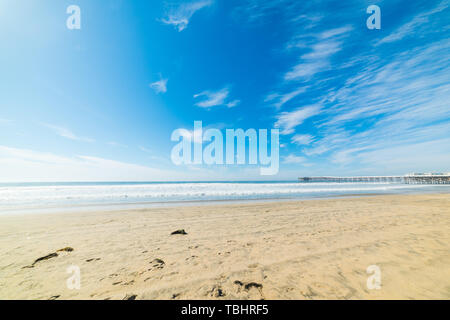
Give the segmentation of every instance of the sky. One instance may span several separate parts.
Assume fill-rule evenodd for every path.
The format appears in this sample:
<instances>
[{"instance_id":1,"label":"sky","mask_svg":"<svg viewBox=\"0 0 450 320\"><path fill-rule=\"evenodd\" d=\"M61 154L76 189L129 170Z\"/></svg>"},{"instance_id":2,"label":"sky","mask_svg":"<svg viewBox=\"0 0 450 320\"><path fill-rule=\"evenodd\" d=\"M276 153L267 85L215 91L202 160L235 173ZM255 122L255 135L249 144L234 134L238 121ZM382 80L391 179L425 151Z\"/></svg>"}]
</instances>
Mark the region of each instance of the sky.
<instances>
[{"instance_id":1,"label":"sky","mask_svg":"<svg viewBox=\"0 0 450 320\"><path fill-rule=\"evenodd\" d=\"M37 181L294 180L299 176L332 175L336 176L405 174L412 172L450 172L450 0L402 1L359 0L339 1L235 0L159 1L85 0L0 0L0 182ZM176 128L192 129L195 120L202 121L204 128L228 129L280 129L280 169L276 176L261 176L258 165L174 165L169 154L176 143L169 139ZM381 8L381 29L367 29L366 21L370 15L365 11L372 4ZM68 29L66 23L70 15L66 11L70 5L80 6L81 29Z\"/></svg>"}]
</instances>

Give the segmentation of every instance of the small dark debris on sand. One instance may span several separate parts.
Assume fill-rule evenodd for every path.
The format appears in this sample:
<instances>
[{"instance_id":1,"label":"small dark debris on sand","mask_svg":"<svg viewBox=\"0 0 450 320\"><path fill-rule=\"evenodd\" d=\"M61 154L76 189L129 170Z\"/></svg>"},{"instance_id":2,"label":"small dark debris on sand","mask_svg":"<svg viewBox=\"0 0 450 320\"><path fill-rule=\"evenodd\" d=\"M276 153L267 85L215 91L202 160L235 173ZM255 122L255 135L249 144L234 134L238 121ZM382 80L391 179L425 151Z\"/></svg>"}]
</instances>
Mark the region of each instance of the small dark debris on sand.
<instances>
[{"instance_id":1,"label":"small dark debris on sand","mask_svg":"<svg viewBox=\"0 0 450 320\"><path fill-rule=\"evenodd\" d=\"M31 265L23 267L22 269L29 268L34 268L35 264L39 262L47 260L53 258L58 257L58 253L56 252L70 252L74 251L74 249L70 247L66 247L61 249L60 249L55 252L49 254L45 256L39 258L34 261Z\"/></svg>"},{"instance_id":2,"label":"small dark debris on sand","mask_svg":"<svg viewBox=\"0 0 450 320\"><path fill-rule=\"evenodd\" d=\"M60 296L61 295L56 295L51 297L47 300L55 300L59 298Z\"/></svg>"},{"instance_id":3,"label":"small dark debris on sand","mask_svg":"<svg viewBox=\"0 0 450 320\"><path fill-rule=\"evenodd\" d=\"M183 229L179 229L181 230L177 230L171 233L171 235L176 235L178 234L183 235L187 235L187 232Z\"/></svg>"},{"instance_id":4,"label":"small dark debris on sand","mask_svg":"<svg viewBox=\"0 0 450 320\"><path fill-rule=\"evenodd\" d=\"M244 283L238 280L237 280L233 282L235 283L234 284L241 286L241 287L244 286L244 288L247 292L248 291L252 288L262 289L263 287L263 285L259 283L254 282Z\"/></svg>"},{"instance_id":5,"label":"small dark debris on sand","mask_svg":"<svg viewBox=\"0 0 450 320\"><path fill-rule=\"evenodd\" d=\"M217 285L218 286L214 286L210 292L210 296L213 297L219 298L220 297L224 297L225 295L224 291L221 286Z\"/></svg>"},{"instance_id":6,"label":"small dark debris on sand","mask_svg":"<svg viewBox=\"0 0 450 320\"><path fill-rule=\"evenodd\" d=\"M158 259L158 258L153 260L149 263L151 264L153 268L160 269L164 268L165 264L165 263L162 259Z\"/></svg>"},{"instance_id":7,"label":"small dark debris on sand","mask_svg":"<svg viewBox=\"0 0 450 320\"><path fill-rule=\"evenodd\" d=\"M87 259L86 262L98 261L102 259L100 258L90 258L92 259Z\"/></svg>"},{"instance_id":8,"label":"small dark debris on sand","mask_svg":"<svg viewBox=\"0 0 450 320\"><path fill-rule=\"evenodd\" d=\"M39 258L34 261L32 265L34 266L36 263L42 261L50 259L56 257L58 257L58 254L56 253L53 253L49 254L45 256Z\"/></svg>"},{"instance_id":9,"label":"small dark debris on sand","mask_svg":"<svg viewBox=\"0 0 450 320\"><path fill-rule=\"evenodd\" d=\"M39 258L34 261L32 265L27 266L23 267L23 269L26 268L32 268L36 265L35 264L41 261L47 260L55 257L58 257L58 254L56 253L52 253L50 254L49 254L45 256Z\"/></svg>"},{"instance_id":10,"label":"small dark debris on sand","mask_svg":"<svg viewBox=\"0 0 450 320\"><path fill-rule=\"evenodd\" d=\"M123 299L124 300L136 300L137 296L138 295L133 294L129 295L128 293Z\"/></svg>"},{"instance_id":11,"label":"small dark debris on sand","mask_svg":"<svg viewBox=\"0 0 450 320\"><path fill-rule=\"evenodd\" d=\"M248 290L252 288L253 287L258 289L262 289L263 285L258 283L253 282L249 282L251 283L248 283L245 285L245 289Z\"/></svg>"}]
</instances>

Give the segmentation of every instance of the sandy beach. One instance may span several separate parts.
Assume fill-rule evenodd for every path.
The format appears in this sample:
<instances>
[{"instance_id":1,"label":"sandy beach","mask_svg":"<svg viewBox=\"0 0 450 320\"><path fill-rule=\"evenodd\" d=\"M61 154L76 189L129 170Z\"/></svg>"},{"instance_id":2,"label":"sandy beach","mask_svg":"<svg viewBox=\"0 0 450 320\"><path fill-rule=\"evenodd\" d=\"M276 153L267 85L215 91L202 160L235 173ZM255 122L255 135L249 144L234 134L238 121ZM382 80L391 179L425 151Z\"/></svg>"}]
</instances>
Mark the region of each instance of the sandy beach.
<instances>
[{"instance_id":1,"label":"sandy beach","mask_svg":"<svg viewBox=\"0 0 450 320\"><path fill-rule=\"evenodd\" d=\"M429 194L425 195L392 195L354 198L262 203L228 204L100 212L0 215L0 299L122 299L130 297L140 299L450 299L450 194ZM369 290L367 286L367 267L377 265L381 272L381 289ZM80 267L81 285L80 290L67 288L68 270L70 266ZM183 228L187 234L170 234Z\"/></svg>"}]
</instances>

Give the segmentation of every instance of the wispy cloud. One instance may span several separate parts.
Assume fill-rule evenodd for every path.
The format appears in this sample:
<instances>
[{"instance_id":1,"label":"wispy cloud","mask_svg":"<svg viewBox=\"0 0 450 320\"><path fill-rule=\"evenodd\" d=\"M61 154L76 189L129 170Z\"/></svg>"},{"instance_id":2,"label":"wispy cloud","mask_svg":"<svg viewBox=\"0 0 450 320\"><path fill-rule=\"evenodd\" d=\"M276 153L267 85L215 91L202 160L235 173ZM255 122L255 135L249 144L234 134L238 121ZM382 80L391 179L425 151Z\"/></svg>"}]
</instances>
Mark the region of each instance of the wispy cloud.
<instances>
[{"instance_id":1,"label":"wispy cloud","mask_svg":"<svg viewBox=\"0 0 450 320\"><path fill-rule=\"evenodd\" d=\"M167 85L168 79L163 79L163 78L158 81L151 83L150 86L157 94L162 93L168 92L167 91Z\"/></svg>"},{"instance_id":2,"label":"wispy cloud","mask_svg":"<svg viewBox=\"0 0 450 320\"><path fill-rule=\"evenodd\" d=\"M236 106L240 103L240 100L234 100L228 103L226 103L226 105L228 108L232 108Z\"/></svg>"},{"instance_id":3,"label":"wispy cloud","mask_svg":"<svg viewBox=\"0 0 450 320\"><path fill-rule=\"evenodd\" d=\"M288 40L279 47L277 53L285 54L284 69L279 71L283 80L276 83L264 101L278 109L284 107L283 113L278 110L274 116L275 126L280 128L283 135L293 135L283 151L290 154L287 158L289 163L299 157L336 167L354 170L367 166L369 173L372 168L384 169L391 164L404 173L407 168L401 168L401 163L414 165L411 155L418 151L422 152L416 170L424 169L427 162L441 165L431 170L449 170L444 158L450 159L450 149L446 146L439 150L438 145L450 137L450 109L446 101L450 101L450 86L449 82L450 62L448 55L450 43L445 33L450 30L447 22L450 0L433 0L414 5L413 10L403 10L397 2L383 4L385 12L401 10L396 18L385 14L383 32L372 32L369 39L365 24L352 26L347 23L361 19L360 12L350 9L354 4L344 3L336 12L324 9L327 2L298 2L286 0L242 0L236 13L242 19L249 17L252 24L257 20L269 23L274 21L273 17L282 17L284 29L279 32L288 32ZM379 45L412 38L407 47ZM433 154L425 152L428 146ZM432 159L435 153L439 160ZM301 92L304 86L308 91Z\"/></svg>"},{"instance_id":4,"label":"wispy cloud","mask_svg":"<svg viewBox=\"0 0 450 320\"><path fill-rule=\"evenodd\" d=\"M42 125L52 130L58 135L64 138L76 141L92 142L96 141L90 138L78 136L68 129L64 127L59 126L50 124L42 123Z\"/></svg>"},{"instance_id":5,"label":"wispy cloud","mask_svg":"<svg viewBox=\"0 0 450 320\"><path fill-rule=\"evenodd\" d=\"M274 106L278 109L282 107L282 106L301 94L305 92L307 89L307 87L301 87L292 91L282 94L277 93L273 93L267 96L265 100L265 102L272 102Z\"/></svg>"},{"instance_id":6,"label":"wispy cloud","mask_svg":"<svg viewBox=\"0 0 450 320\"><path fill-rule=\"evenodd\" d=\"M345 145L345 142L350 138L348 133L342 129L338 129L333 132L329 132L323 133L322 137L317 139L305 149L302 151L308 156L314 156L321 155L328 152L333 149Z\"/></svg>"},{"instance_id":7,"label":"wispy cloud","mask_svg":"<svg viewBox=\"0 0 450 320\"><path fill-rule=\"evenodd\" d=\"M293 11L296 6L295 1L287 0L240 0L238 6L234 10L234 15L238 17L242 17L244 20L253 24L256 22L262 22L264 17L281 12L288 12L291 10Z\"/></svg>"},{"instance_id":8,"label":"wispy cloud","mask_svg":"<svg viewBox=\"0 0 450 320\"><path fill-rule=\"evenodd\" d=\"M173 8L167 13L166 17L161 20L164 24L172 25L180 32L187 28L190 20L195 13L201 9L209 6L214 2L211 0L201 0L187 3L183 3L177 7Z\"/></svg>"},{"instance_id":9,"label":"wispy cloud","mask_svg":"<svg viewBox=\"0 0 450 320\"><path fill-rule=\"evenodd\" d=\"M230 108L237 106L240 102L240 100L233 100L229 102L227 101L230 91L228 87L223 88L217 91L204 91L200 93L194 95L194 99L203 98L198 102L194 104L197 106L203 108L210 108L216 106L220 106L224 105Z\"/></svg>"},{"instance_id":10,"label":"wispy cloud","mask_svg":"<svg viewBox=\"0 0 450 320\"><path fill-rule=\"evenodd\" d=\"M322 71L330 65L327 61L309 61L307 62L302 62L293 67L290 71L285 74L284 78L287 80L292 80L304 78L304 79L308 79L312 76L321 71Z\"/></svg>"},{"instance_id":11,"label":"wispy cloud","mask_svg":"<svg viewBox=\"0 0 450 320\"><path fill-rule=\"evenodd\" d=\"M283 159L283 163L290 164L304 164L308 161L307 160L306 158L302 156L299 156L291 154L289 155L284 157Z\"/></svg>"},{"instance_id":12,"label":"wispy cloud","mask_svg":"<svg viewBox=\"0 0 450 320\"><path fill-rule=\"evenodd\" d=\"M288 47L293 48L310 49L308 53L303 53L300 57L300 61L289 71L284 76L284 80L308 80L313 76L318 73L329 69L330 63L329 58L334 54L342 50L342 43L341 39L349 34L353 27L349 26L342 27L323 31L319 33L303 35L303 34L295 36L293 40L289 43Z\"/></svg>"},{"instance_id":13,"label":"wispy cloud","mask_svg":"<svg viewBox=\"0 0 450 320\"><path fill-rule=\"evenodd\" d=\"M296 134L291 138L291 142L298 145L308 145L314 141L314 137L312 135L308 134Z\"/></svg>"},{"instance_id":14,"label":"wispy cloud","mask_svg":"<svg viewBox=\"0 0 450 320\"><path fill-rule=\"evenodd\" d=\"M24 149L13 148L0 145L0 181L4 182L15 181L78 181L82 178L82 181L147 181L176 180L180 175L173 172L125 162L97 157L84 155L80 155L72 157L58 155L50 153Z\"/></svg>"},{"instance_id":15,"label":"wispy cloud","mask_svg":"<svg viewBox=\"0 0 450 320\"><path fill-rule=\"evenodd\" d=\"M293 133L295 128L302 123L307 119L316 115L320 112L322 106L316 105L309 105L311 106L302 107L290 112L282 112L276 116L277 120L274 127L281 128L281 134L285 134L284 135Z\"/></svg>"},{"instance_id":16,"label":"wispy cloud","mask_svg":"<svg viewBox=\"0 0 450 320\"><path fill-rule=\"evenodd\" d=\"M331 90L320 99L325 106L321 124L316 127L316 140L302 151L308 156L327 155L332 163L344 166L356 163L360 164L369 163L367 159L377 159L377 151L388 157L388 151L397 148L404 151L415 150L414 144L432 145L450 135L450 110L447 106L450 99L450 86L448 82L448 73L450 69L450 62L445 54L450 48L450 41L443 40L434 43L400 52L384 60L367 62L361 66L358 74L348 76L343 87L337 90ZM428 153L421 158L428 158L431 164L432 153ZM405 153L401 158L406 164L408 157ZM394 155L399 152L393 152L390 162L394 162ZM439 153L444 157L444 147ZM351 147L347 144L351 140Z\"/></svg>"},{"instance_id":17,"label":"wispy cloud","mask_svg":"<svg viewBox=\"0 0 450 320\"><path fill-rule=\"evenodd\" d=\"M376 45L393 42L400 40L408 36L413 35L416 37L425 30L420 30L421 27L425 27L429 31L434 31L432 26L427 26L430 22L430 17L435 14L443 11L449 8L450 2L449 0L442 0L437 6L432 9L428 11L423 12L417 15L412 19L398 28L393 32L376 43Z\"/></svg>"}]
</instances>

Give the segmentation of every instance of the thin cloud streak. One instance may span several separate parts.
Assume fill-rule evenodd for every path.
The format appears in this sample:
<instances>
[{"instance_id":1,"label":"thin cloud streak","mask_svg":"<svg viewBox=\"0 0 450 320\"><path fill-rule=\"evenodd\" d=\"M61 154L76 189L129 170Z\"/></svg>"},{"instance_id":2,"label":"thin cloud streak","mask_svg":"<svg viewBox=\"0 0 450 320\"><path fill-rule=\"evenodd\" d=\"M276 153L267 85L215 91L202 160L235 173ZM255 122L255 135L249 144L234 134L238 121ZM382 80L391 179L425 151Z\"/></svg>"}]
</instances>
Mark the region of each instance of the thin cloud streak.
<instances>
[{"instance_id":1,"label":"thin cloud streak","mask_svg":"<svg viewBox=\"0 0 450 320\"><path fill-rule=\"evenodd\" d=\"M193 15L198 11L213 4L213 0L202 0L200 1L196 1L188 3L184 3L173 9L169 11L166 17L161 20L164 24L172 25L180 32L186 29Z\"/></svg>"},{"instance_id":2,"label":"thin cloud streak","mask_svg":"<svg viewBox=\"0 0 450 320\"><path fill-rule=\"evenodd\" d=\"M217 91L204 91L193 96L195 100L196 99L202 98L204 99L194 104L197 106L203 108L209 108L217 106L226 106L230 108L236 107L240 102L240 100L233 100L228 103L228 99L230 92L229 88L225 87Z\"/></svg>"},{"instance_id":3,"label":"thin cloud streak","mask_svg":"<svg viewBox=\"0 0 450 320\"><path fill-rule=\"evenodd\" d=\"M449 0L442 1L435 7L429 11L424 12L417 15L411 20L404 24L389 35L385 37L379 41L375 44L377 46L385 43L389 43L393 42L398 41L411 35L417 36L417 32L422 32L425 30L416 30L421 28L421 27L429 23L431 16L437 13L439 13L449 8L450 2ZM426 31L434 31L429 29Z\"/></svg>"},{"instance_id":4,"label":"thin cloud streak","mask_svg":"<svg viewBox=\"0 0 450 320\"><path fill-rule=\"evenodd\" d=\"M157 94L162 93L166 93L167 91L167 85L168 79L161 79L158 81L154 82L150 84L150 86Z\"/></svg>"},{"instance_id":5,"label":"thin cloud streak","mask_svg":"<svg viewBox=\"0 0 450 320\"><path fill-rule=\"evenodd\" d=\"M322 106L316 105L309 106L303 107L298 108L293 111L289 112L282 112L276 116L277 120L274 127L281 128L281 134L285 135L290 134L294 132L296 127L303 123L307 119L316 115L320 112Z\"/></svg>"},{"instance_id":6,"label":"thin cloud streak","mask_svg":"<svg viewBox=\"0 0 450 320\"><path fill-rule=\"evenodd\" d=\"M64 127L59 126L50 124L42 123L42 125L52 130L58 135L64 138L76 141L91 142L96 141L90 138L82 137L78 136L68 129Z\"/></svg>"}]
</instances>

